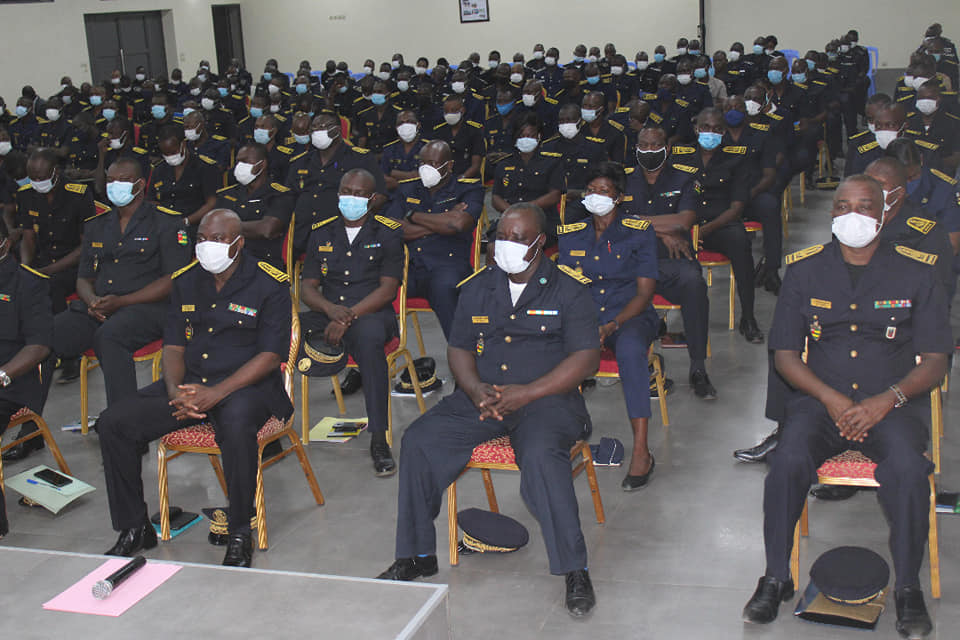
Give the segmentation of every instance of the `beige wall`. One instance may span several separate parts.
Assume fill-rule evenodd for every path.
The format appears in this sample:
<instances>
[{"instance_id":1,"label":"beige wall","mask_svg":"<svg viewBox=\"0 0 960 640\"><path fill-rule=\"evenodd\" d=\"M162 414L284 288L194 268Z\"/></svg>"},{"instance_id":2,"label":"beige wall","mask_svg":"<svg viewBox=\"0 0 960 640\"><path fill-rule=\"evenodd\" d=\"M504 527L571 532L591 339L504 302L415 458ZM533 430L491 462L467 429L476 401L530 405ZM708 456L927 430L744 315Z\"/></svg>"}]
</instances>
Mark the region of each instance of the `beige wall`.
<instances>
[{"instance_id":1,"label":"beige wall","mask_svg":"<svg viewBox=\"0 0 960 640\"><path fill-rule=\"evenodd\" d=\"M71 0L57 0L51 3L7 4L0 6L0 40L4 54L4 64L0 65L0 92L9 106L13 104L23 85L31 84L43 98L59 90L59 81L62 75L70 75L76 84L91 80L83 14L125 11L163 11L167 61L169 70L179 65L194 72L200 59L209 59L215 65L215 52L210 5L219 3L208 0Z\"/></svg>"},{"instance_id":2,"label":"beige wall","mask_svg":"<svg viewBox=\"0 0 960 640\"><path fill-rule=\"evenodd\" d=\"M489 50L497 48L506 59L519 50L529 57L535 42L560 48L562 62L571 59L574 45L601 46L610 40L631 60L639 47L662 41L671 49L679 36L695 36L698 19L698 0L594 0L590 1L490 0L490 22L460 24L458 0L241 0L246 62L253 74L262 71L264 60L276 57L283 71L294 71L302 59L308 59L316 70L329 58L346 60L353 70L359 70L365 58L373 58L379 65L399 50L411 66L418 56L427 56L432 64L438 56L445 56L456 65L472 51L478 51L485 63Z\"/></svg>"}]
</instances>

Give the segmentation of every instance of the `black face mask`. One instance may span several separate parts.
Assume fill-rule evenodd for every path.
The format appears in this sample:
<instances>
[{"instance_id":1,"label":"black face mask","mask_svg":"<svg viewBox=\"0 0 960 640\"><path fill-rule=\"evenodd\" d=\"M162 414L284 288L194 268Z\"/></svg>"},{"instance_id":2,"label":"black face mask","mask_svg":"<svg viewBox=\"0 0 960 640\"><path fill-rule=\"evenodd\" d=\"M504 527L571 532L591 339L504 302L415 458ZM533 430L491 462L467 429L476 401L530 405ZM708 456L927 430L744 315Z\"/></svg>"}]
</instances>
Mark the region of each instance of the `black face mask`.
<instances>
[{"instance_id":1,"label":"black face mask","mask_svg":"<svg viewBox=\"0 0 960 640\"><path fill-rule=\"evenodd\" d=\"M667 150L664 148L660 150L648 151L637 150L636 153L638 165L647 171L654 171L660 168L665 162L667 155Z\"/></svg>"}]
</instances>

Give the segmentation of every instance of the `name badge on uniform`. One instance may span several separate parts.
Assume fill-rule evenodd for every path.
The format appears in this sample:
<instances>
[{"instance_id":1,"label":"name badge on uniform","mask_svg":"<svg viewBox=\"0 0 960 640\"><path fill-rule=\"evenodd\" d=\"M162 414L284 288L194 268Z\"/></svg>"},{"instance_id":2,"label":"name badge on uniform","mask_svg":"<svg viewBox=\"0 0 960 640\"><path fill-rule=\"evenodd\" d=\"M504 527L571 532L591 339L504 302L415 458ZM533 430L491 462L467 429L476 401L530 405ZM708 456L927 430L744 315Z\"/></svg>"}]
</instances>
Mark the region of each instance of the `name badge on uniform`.
<instances>
[{"instance_id":1,"label":"name badge on uniform","mask_svg":"<svg viewBox=\"0 0 960 640\"><path fill-rule=\"evenodd\" d=\"M329 245L320 245L318 248L318 252L333 252L334 249L333 246L328 244Z\"/></svg>"},{"instance_id":2,"label":"name badge on uniform","mask_svg":"<svg viewBox=\"0 0 960 640\"><path fill-rule=\"evenodd\" d=\"M194 312L195 310L195 305L182 305L181 308L181 312Z\"/></svg>"},{"instance_id":3,"label":"name badge on uniform","mask_svg":"<svg viewBox=\"0 0 960 640\"><path fill-rule=\"evenodd\" d=\"M189 240L187 232L184 230L177 230L177 241L179 245L185 246L188 244Z\"/></svg>"},{"instance_id":4,"label":"name badge on uniform","mask_svg":"<svg viewBox=\"0 0 960 640\"><path fill-rule=\"evenodd\" d=\"M559 310L538 309L530 309L525 312L529 316L559 316Z\"/></svg>"},{"instance_id":5,"label":"name badge on uniform","mask_svg":"<svg viewBox=\"0 0 960 640\"><path fill-rule=\"evenodd\" d=\"M815 341L819 341L822 335L822 328L818 320L818 317L815 315L810 325L810 335Z\"/></svg>"},{"instance_id":6,"label":"name badge on uniform","mask_svg":"<svg viewBox=\"0 0 960 640\"><path fill-rule=\"evenodd\" d=\"M91 242L91 247L94 248L103 248L103 243L101 242Z\"/></svg>"},{"instance_id":7,"label":"name badge on uniform","mask_svg":"<svg viewBox=\"0 0 960 640\"><path fill-rule=\"evenodd\" d=\"M485 324L490 322L488 316L472 316L472 323L477 324Z\"/></svg>"},{"instance_id":8,"label":"name badge on uniform","mask_svg":"<svg viewBox=\"0 0 960 640\"><path fill-rule=\"evenodd\" d=\"M228 304L228 310L252 317L256 317L258 310L233 303Z\"/></svg>"},{"instance_id":9,"label":"name badge on uniform","mask_svg":"<svg viewBox=\"0 0 960 640\"><path fill-rule=\"evenodd\" d=\"M826 309L832 309L832 303L831 301L815 298L810 298L810 306Z\"/></svg>"},{"instance_id":10,"label":"name badge on uniform","mask_svg":"<svg viewBox=\"0 0 960 640\"><path fill-rule=\"evenodd\" d=\"M570 252L570 256L579 257L585 257L586 253L585 250L571 250Z\"/></svg>"},{"instance_id":11,"label":"name badge on uniform","mask_svg":"<svg viewBox=\"0 0 960 640\"><path fill-rule=\"evenodd\" d=\"M0 294L0 302L10 302L12 297L8 294Z\"/></svg>"},{"instance_id":12,"label":"name badge on uniform","mask_svg":"<svg viewBox=\"0 0 960 640\"><path fill-rule=\"evenodd\" d=\"M28 213L31 216L35 217L39 217L39 212L34 210L29 210Z\"/></svg>"},{"instance_id":13,"label":"name badge on uniform","mask_svg":"<svg viewBox=\"0 0 960 640\"><path fill-rule=\"evenodd\" d=\"M874 303L874 309L900 308L912 308L912 301L909 299L900 299L898 300L876 300Z\"/></svg>"},{"instance_id":14,"label":"name badge on uniform","mask_svg":"<svg viewBox=\"0 0 960 640\"><path fill-rule=\"evenodd\" d=\"M363 245L363 248L366 249L379 248L382 246L381 243L370 243L372 244L367 244Z\"/></svg>"}]
</instances>

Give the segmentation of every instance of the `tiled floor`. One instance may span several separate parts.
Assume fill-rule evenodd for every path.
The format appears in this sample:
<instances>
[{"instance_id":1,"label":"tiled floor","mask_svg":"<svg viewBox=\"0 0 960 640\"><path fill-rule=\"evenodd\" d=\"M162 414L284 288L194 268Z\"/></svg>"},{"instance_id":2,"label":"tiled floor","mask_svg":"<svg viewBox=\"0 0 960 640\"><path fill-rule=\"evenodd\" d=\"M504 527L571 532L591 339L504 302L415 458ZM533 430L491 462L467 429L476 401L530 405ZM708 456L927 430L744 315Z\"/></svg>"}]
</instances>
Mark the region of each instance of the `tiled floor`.
<instances>
[{"instance_id":1,"label":"tiled floor","mask_svg":"<svg viewBox=\"0 0 960 640\"><path fill-rule=\"evenodd\" d=\"M518 473L494 473L501 510L521 521L531 530L531 544L513 555L465 557L451 570L444 555L446 515L437 520L442 568L433 581L450 583L452 632L455 638L655 638L857 638L862 634L793 620L786 605L778 622L766 627L745 627L739 614L763 569L760 501L764 466L739 464L730 456L733 449L754 443L772 428L763 417L767 351L727 331L727 269L718 269L711 293L711 338L713 354L707 366L721 397L711 404L696 400L686 382L686 351L664 350L668 373L678 384L668 399L671 425L664 429L655 410L651 425L651 444L659 464L649 488L629 495L618 488L626 469L597 469L608 522L596 524L585 479L576 480L598 605L587 621L572 621L563 609L563 579L549 575L539 529L518 495ZM324 507L314 505L296 461L288 460L267 471L265 485L271 550L254 555L255 567L369 577L377 574L392 562L397 480L373 477L365 437L345 445L310 445L310 457L327 501ZM21 508L8 498L13 530L0 544L85 552L103 552L112 542L97 437L65 433L57 436L75 474L100 489L55 517L44 511ZM841 544L861 544L886 555L887 527L873 495L863 492L847 503L811 504L811 536L801 543L802 576L818 554ZM941 516L940 533L943 597L939 603L928 599L940 638L956 638L960 615L959 517ZM202 456L186 456L170 464L170 501L188 510L225 503L210 466ZM807 207L800 207L796 186L785 252L829 239L829 193L808 193ZM589 390L587 400L595 425L594 438L614 436L631 443L620 385ZM207 545L204 524L149 553L149 557L219 564L224 549ZM960 488L958 437L949 420L960 391L947 395L942 488ZM78 416L78 386L56 387L46 417L56 428ZM445 364L442 334L432 317L422 319L430 354L438 359L448 393L452 386ZM474 470L460 481L460 507L486 505L480 475ZM336 413L327 383L313 381L310 408L315 418ZM157 508L155 456L147 456L144 474L149 505ZM283 616L277 637L299 637L319 630L298 627L296 614ZM758 290L757 305L761 328L768 329L776 298ZM417 412L412 399L395 402L396 425L407 425ZM896 638L892 603L872 638ZM4 468L8 476L51 457L46 453ZM101 376L94 373L93 412L103 403ZM361 395L346 399L350 416L363 415ZM377 603L369 603L368 615L376 615ZM928 591L926 566L921 575Z\"/></svg>"}]
</instances>

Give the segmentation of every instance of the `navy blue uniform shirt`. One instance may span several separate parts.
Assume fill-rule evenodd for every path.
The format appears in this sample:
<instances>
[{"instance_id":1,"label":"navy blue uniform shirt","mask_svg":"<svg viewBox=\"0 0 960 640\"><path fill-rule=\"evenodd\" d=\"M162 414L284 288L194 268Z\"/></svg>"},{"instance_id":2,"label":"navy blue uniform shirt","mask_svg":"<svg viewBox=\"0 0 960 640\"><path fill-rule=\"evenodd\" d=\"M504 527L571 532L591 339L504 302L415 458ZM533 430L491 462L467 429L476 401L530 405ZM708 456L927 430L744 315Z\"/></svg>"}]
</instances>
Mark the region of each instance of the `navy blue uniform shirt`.
<instances>
[{"instance_id":1,"label":"navy blue uniform shirt","mask_svg":"<svg viewBox=\"0 0 960 640\"><path fill-rule=\"evenodd\" d=\"M49 292L49 278L28 267L20 267L11 253L0 262L0 364L7 362L27 345L51 346L53 337L53 317ZM41 411L42 388L38 370L34 369L14 379L8 387L0 387L0 399L6 400L26 406L37 413Z\"/></svg>"},{"instance_id":2,"label":"navy blue uniform shirt","mask_svg":"<svg viewBox=\"0 0 960 640\"><path fill-rule=\"evenodd\" d=\"M277 218L285 231L274 239L259 238L246 238L245 249L255 259L264 261L281 270L285 269L283 257L283 247L295 204L295 198L288 188L276 182L267 182L251 193L245 186L237 184L221 189L217 193L216 207L235 211L243 222L255 222L267 217Z\"/></svg>"}]
</instances>

